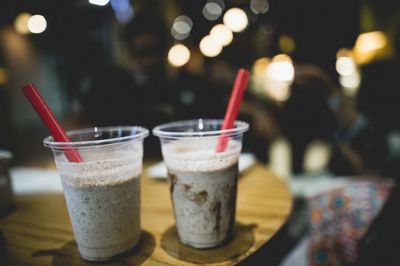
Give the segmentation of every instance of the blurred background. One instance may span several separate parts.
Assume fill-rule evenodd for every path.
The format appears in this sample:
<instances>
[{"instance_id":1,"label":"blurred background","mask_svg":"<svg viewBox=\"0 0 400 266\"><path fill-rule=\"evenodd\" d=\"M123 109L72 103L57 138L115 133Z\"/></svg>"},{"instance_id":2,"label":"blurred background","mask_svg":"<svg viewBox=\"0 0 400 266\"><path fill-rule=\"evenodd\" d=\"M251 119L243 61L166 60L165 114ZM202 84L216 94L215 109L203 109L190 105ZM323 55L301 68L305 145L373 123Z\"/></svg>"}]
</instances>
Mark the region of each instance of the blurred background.
<instances>
[{"instance_id":1,"label":"blurred background","mask_svg":"<svg viewBox=\"0 0 400 266\"><path fill-rule=\"evenodd\" d=\"M54 167L50 152L41 145L48 132L21 92L20 87L28 82L36 84L62 124L69 130L91 126L140 125L150 129L158 124L174 120L201 118L223 118L237 70L242 67L251 70L252 76L242 104L239 119L249 122L251 129L245 134L244 151L253 153L261 163L268 166L288 183L295 198L293 213L275 254L280 259L318 223L322 208L307 199L338 182L338 177L371 175L396 178L400 173L400 40L400 2L396 0L184 0L46 0L28 1L2 0L0 10L0 148L13 151L13 165ZM161 159L158 140L152 136L145 140L145 159ZM374 194L365 206L381 206L388 192L385 185L382 191L373 187ZM344 265L352 265L356 256L345 254ZM347 195L359 195L359 184ZM310 205L316 207L316 213L305 214ZM397 230L398 224L394 224L388 235ZM394 216L392 212L387 218L390 222ZM347 234L354 238L356 230ZM360 224L350 219L353 226ZM340 204L335 195L333 202ZM389 265L380 261L377 265Z\"/></svg>"},{"instance_id":2,"label":"blurred background","mask_svg":"<svg viewBox=\"0 0 400 266\"><path fill-rule=\"evenodd\" d=\"M245 149L256 154L260 161L271 164L274 169L283 176L327 169L334 173L345 175L373 172L382 172L388 175L396 175L396 162L400 149L398 89L400 4L395 0L351 0L326 1L264 0L178 0L174 1L138 0L11 1L4 0L0 12L0 147L14 152L14 164L41 163L49 161L51 154L42 147L41 141L48 133L20 91L21 85L32 82L37 85L55 113L67 129L107 125L136 124L151 128L160 123L178 119L201 118L222 118L237 69L244 66L252 71L251 83L241 110L240 118L251 123L251 129L245 140ZM156 139L150 138L146 142L146 157L160 155Z\"/></svg>"}]
</instances>

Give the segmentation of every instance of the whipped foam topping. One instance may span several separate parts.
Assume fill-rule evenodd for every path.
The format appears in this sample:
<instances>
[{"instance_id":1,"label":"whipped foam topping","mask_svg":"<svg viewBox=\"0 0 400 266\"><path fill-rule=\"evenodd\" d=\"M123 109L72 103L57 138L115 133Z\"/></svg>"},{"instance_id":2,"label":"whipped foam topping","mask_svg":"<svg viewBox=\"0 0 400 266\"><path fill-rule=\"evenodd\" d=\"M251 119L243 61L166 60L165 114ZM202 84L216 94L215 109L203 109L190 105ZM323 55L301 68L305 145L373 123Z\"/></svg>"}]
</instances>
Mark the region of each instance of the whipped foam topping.
<instances>
[{"instance_id":1,"label":"whipped foam topping","mask_svg":"<svg viewBox=\"0 0 400 266\"><path fill-rule=\"evenodd\" d=\"M238 162L241 149L241 142L232 140L229 141L226 150L218 153L214 150L217 144L217 138L192 138L190 139L177 140L163 145L162 150L164 160L168 168L177 171L213 171L226 168Z\"/></svg>"},{"instance_id":2,"label":"whipped foam topping","mask_svg":"<svg viewBox=\"0 0 400 266\"><path fill-rule=\"evenodd\" d=\"M113 156L108 152L108 158L101 160L89 160L87 156L82 158L84 158L84 162L76 163L65 161L56 161L57 168L63 182L73 186L92 186L111 185L120 183L134 177L139 177L142 171L142 152L134 151L136 152L119 152Z\"/></svg>"}]
</instances>

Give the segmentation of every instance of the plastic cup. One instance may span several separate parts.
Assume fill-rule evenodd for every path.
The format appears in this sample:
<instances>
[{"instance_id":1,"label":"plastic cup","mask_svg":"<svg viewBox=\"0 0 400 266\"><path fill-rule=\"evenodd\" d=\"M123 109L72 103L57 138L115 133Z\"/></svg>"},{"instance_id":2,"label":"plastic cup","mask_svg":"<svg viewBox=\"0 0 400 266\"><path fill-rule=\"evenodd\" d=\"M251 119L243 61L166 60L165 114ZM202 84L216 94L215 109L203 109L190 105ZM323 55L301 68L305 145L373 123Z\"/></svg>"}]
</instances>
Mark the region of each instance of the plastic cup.
<instances>
[{"instance_id":1,"label":"plastic cup","mask_svg":"<svg viewBox=\"0 0 400 266\"><path fill-rule=\"evenodd\" d=\"M98 127L66 132L71 142L55 142L52 136L44 139L44 145L52 150L57 168L60 175L70 218L80 255L83 259L91 261L104 261L133 248L139 241L141 233L140 220L140 177L142 170L143 140L148 134L148 130L141 127L109 127L99 128ZM70 162L65 155L66 151L70 150L74 149L82 156L83 162Z\"/></svg>"},{"instance_id":2,"label":"plastic cup","mask_svg":"<svg viewBox=\"0 0 400 266\"><path fill-rule=\"evenodd\" d=\"M220 130L224 120L194 120L174 122L161 125L153 129L153 134L160 138L163 157L168 170L171 196L179 239L184 244L197 248L212 248L228 242L233 236L235 220L236 201L238 170L238 161L241 150L243 133L248 130L248 123L236 121L233 129ZM217 141L222 134L229 139L227 148L221 152L216 152Z\"/></svg>"}]
</instances>

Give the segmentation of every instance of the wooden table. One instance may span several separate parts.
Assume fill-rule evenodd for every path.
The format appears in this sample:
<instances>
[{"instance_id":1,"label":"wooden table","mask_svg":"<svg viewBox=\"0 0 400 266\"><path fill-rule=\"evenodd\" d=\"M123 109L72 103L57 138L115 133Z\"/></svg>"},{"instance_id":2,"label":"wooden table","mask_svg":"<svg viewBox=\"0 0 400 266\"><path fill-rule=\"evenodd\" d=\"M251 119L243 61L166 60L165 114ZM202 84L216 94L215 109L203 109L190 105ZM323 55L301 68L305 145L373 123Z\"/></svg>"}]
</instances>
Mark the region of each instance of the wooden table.
<instances>
[{"instance_id":1,"label":"wooden table","mask_svg":"<svg viewBox=\"0 0 400 266\"><path fill-rule=\"evenodd\" d=\"M228 244L215 249L203 250L196 250L185 246L179 243L174 226L174 221L167 182L160 180L155 180L142 176L142 225L143 233L141 244L126 257L109 264L112 265L190 265L195 264L230 265L235 264L245 259L266 243L279 229L285 222L290 212L292 204L292 198L285 183L266 168L260 165L255 165L246 171L239 179L235 239ZM5 239L6 253L9 265L93 265L80 259L74 239L64 199L62 194L53 194L49 195L16 197L16 211L4 218L0 219L0 228Z\"/></svg>"}]
</instances>

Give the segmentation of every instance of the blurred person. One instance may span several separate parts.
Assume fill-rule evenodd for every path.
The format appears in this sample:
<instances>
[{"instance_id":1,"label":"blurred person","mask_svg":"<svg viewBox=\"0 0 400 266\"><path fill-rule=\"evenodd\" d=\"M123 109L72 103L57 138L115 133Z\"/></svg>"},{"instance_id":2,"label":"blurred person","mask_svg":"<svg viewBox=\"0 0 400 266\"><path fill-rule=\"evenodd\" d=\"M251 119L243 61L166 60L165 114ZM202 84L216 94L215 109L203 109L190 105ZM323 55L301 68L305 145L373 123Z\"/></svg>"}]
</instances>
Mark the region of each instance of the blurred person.
<instances>
[{"instance_id":1,"label":"blurred person","mask_svg":"<svg viewBox=\"0 0 400 266\"><path fill-rule=\"evenodd\" d=\"M264 101L251 92L249 87L245 92L241 105L238 119L248 122L251 126L248 133L243 136L243 152L252 152L261 163L269 163L269 149L271 141L278 136L280 129L277 120L277 114L279 111L276 105L270 102ZM214 117L223 117L233 85L237 71L228 61L229 61L225 54L225 59L214 59L206 62L205 74L210 81L209 92L205 89L205 96L210 104L207 105ZM213 95L212 99L209 95Z\"/></svg>"},{"instance_id":2,"label":"blurred person","mask_svg":"<svg viewBox=\"0 0 400 266\"><path fill-rule=\"evenodd\" d=\"M399 173L400 175L400 146L399 148L400 135L399 131L400 127L399 119L397 115L399 111L399 105L397 102L399 94L398 83L398 72L400 69L400 31L399 29L395 45L396 47L396 53L395 58L387 60L382 60L363 67L363 76L359 95L360 107L378 128L382 135L386 137L388 148L387 154L382 171L384 176L394 177L395 185L391 192L380 213L374 220L367 232L359 241L357 247L359 251L359 255L354 265L357 266L372 266L379 265L392 266L399 265L399 255L398 255L400 239L400 217L398 213L400 198ZM393 5L395 1L391 1Z\"/></svg>"},{"instance_id":3,"label":"blurred person","mask_svg":"<svg viewBox=\"0 0 400 266\"><path fill-rule=\"evenodd\" d=\"M118 124L141 123L145 126L151 126L156 123L157 117L154 117L154 113L161 112L168 114L168 104L170 104L168 87L165 67L167 40L166 30L163 22L161 18L152 14L144 13L136 16L124 29L124 36L132 64L131 68L127 69L117 66L107 66L99 69L90 79L88 90L83 94L82 101L83 109L84 113L90 121L98 125L105 124Z\"/></svg>"},{"instance_id":4,"label":"blurred person","mask_svg":"<svg viewBox=\"0 0 400 266\"><path fill-rule=\"evenodd\" d=\"M108 66L101 68L89 79L89 86L82 96L82 109L86 120L96 125L128 125L137 124L150 129L159 124L173 120L200 118L222 118L225 107L225 89L206 76L193 74L188 68L182 67L174 71L167 68L167 48L169 44L169 37L163 19L156 14L146 11L135 16L133 20L124 27L124 38L129 55L129 66L124 68L117 66ZM159 154L159 141L149 139L145 143L147 153L154 154Z\"/></svg>"},{"instance_id":5,"label":"blurred person","mask_svg":"<svg viewBox=\"0 0 400 266\"><path fill-rule=\"evenodd\" d=\"M131 65L128 69L115 65L101 67L89 77L87 89L83 91L81 98L82 111L86 121L97 126L126 125L139 125L150 129L163 122L170 120L172 116L172 93L169 86L165 69L167 42L167 32L163 19L156 14L145 12L138 15L124 27L123 36L126 44ZM148 139L145 143L146 154L157 154L159 150L159 145L157 141Z\"/></svg>"},{"instance_id":6,"label":"blurred person","mask_svg":"<svg viewBox=\"0 0 400 266\"><path fill-rule=\"evenodd\" d=\"M279 108L272 103L264 102L250 94L246 94L240 108L239 119L243 119L249 123L251 127L247 135L245 135L243 141L244 151L253 152L258 160L263 163L269 163L269 150L271 142L280 135L281 129L278 122Z\"/></svg>"},{"instance_id":7,"label":"blurred person","mask_svg":"<svg viewBox=\"0 0 400 266\"><path fill-rule=\"evenodd\" d=\"M297 65L295 68L295 76L294 81L291 87L292 92L289 98L285 103L283 107L282 120L282 125L284 134L288 139L291 145L292 151L292 171L296 174L303 172L304 154L307 147L313 140L318 139L329 141L332 137L335 126L335 121L333 113L328 105L328 96L334 88L334 86L327 75L318 67L311 65Z\"/></svg>"},{"instance_id":8,"label":"blurred person","mask_svg":"<svg viewBox=\"0 0 400 266\"><path fill-rule=\"evenodd\" d=\"M395 52L393 58L380 59L366 65L361 68L361 82L359 92L357 96L357 107L369 120L374 127L381 138L385 139L387 152L382 171L383 175L397 178L400 174L400 117L396 114L400 113L400 105L397 100L400 98L399 81L398 74L400 70L400 24L397 23L398 32L394 42Z\"/></svg>"},{"instance_id":9,"label":"blurred person","mask_svg":"<svg viewBox=\"0 0 400 266\"><path fill-rule=\"evenodd\" d=\"M332 155L329 164L329 170L335 174L343 176L369 174L377 174L381 169L385 152L385 146L384 139L381 138L369 121L357 110L355 101L340 94L338 94L330 97L330 106L335 112L337 123L337 129L334 134Z\"/></svg>"},{"instance_id":10,"label":"blurred person","mask_svg":"<svg viewBox=\"0 0 400 266\"><path fill-rule=\"evenodd\" d=\"M400 113L400 106L397 100L400 98L399 81L398 74L400 70L400 61L396 59L391 59L387 60L381 60L368 64L361 68L362 77L358 97L357 95L358 106L360 110L377 128L383 135L395 130L400 130L400 117L394 114Z\"/></svg>"},{"instance_id":11,"label":"blurred person","mask_svg":"<svg viewBox=\"0 0 400 266\"><path fill-rule=\"evenodd\" d=\"M329 73L332 78L337 77L337 73L335 69L336 54L339 49L345 47L353 47L358 35L360 31L360 17L362 1L349 1L345 0L327 1L323 4L319 1L309 0L298 1L294 0L271 0L271 15L275 15L277 19L278 32L288 34L293 37L295 44L295 50L292 55L295 61L307 63L319 66Z\"/></svg>"},{"instance_id":12,"label":"blurred person","mask_svg":"<svg viewBox=\"0 0 400 266\"><path fill-rule=\"evenodd\" d=\"M41 142L44 136L48 133L39 118L25 98L21 93L20 89L23 84L33 83L38 87L56 116L62 121L65 117L68 111L67 98L63 89L61 80L56 68L53 55L38 45L26 35L20 34L14 30L11 26L0 27L0 63L1 67L5 72L3 83L0 87L0 120L3 126L0 136L2 139L0 142L7 141L2 148L10 149L14 155L14 163L18 164L25 163L29 163L41 165L49 159L49 154L44 151L43 147L36 144Z\"/></svg>"}]
</instances>

